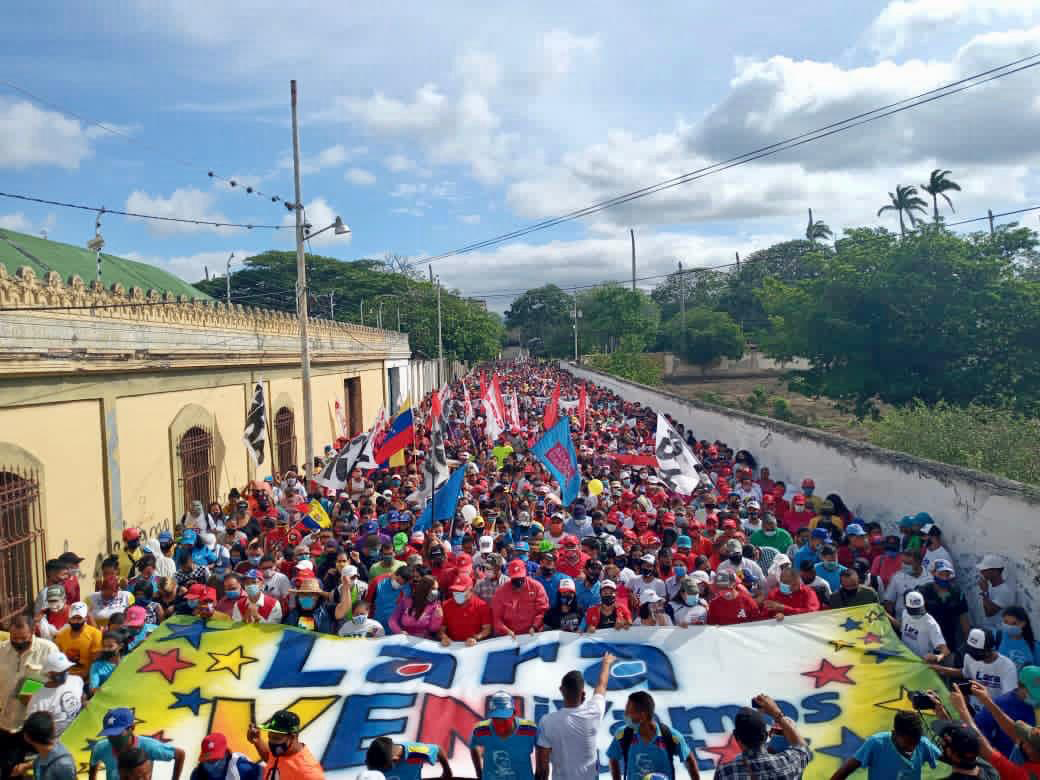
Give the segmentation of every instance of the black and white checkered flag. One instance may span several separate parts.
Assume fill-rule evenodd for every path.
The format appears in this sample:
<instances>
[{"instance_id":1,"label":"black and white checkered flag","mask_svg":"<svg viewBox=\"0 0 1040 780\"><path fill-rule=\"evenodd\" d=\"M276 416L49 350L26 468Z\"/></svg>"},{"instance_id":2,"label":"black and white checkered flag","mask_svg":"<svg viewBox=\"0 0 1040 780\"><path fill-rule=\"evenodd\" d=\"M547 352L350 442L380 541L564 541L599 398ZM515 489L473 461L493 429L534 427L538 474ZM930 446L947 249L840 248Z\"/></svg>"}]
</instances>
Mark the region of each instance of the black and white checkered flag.
<instances>
[{"instance_id":1,"label":"black and white checkered flag","mask_svg":"<svg viewBox=\"0 0 1040 780\"><path fill-rule=\"evenodd\" d=\"M243 437L243 441L251 458L257 466L263 465L265 457L265 444L267 436L267 413L263 383L259 381L254 386L252 401L247 417Z\"/></svg>"}]
</instances>

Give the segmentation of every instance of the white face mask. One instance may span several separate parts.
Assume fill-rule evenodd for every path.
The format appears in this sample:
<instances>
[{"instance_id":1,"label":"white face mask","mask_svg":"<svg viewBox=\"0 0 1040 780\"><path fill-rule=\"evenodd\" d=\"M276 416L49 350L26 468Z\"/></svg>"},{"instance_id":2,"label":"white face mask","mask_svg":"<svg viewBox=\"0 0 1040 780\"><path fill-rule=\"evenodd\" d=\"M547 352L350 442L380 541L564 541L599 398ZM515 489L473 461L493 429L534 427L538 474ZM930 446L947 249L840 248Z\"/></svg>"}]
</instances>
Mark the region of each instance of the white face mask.
<instances>
[{"instance_id":1,"label":"white face mask","mask_svg":"<svg viewBox=\"0 0 1040 780\"><path fill-rule=\"evenodd\" d=\"M463 591L464 592L453 592L452 595L454 600L456 604L463 605L468 601L469 595L467 592Z\"/></svg>"}]
</instances>

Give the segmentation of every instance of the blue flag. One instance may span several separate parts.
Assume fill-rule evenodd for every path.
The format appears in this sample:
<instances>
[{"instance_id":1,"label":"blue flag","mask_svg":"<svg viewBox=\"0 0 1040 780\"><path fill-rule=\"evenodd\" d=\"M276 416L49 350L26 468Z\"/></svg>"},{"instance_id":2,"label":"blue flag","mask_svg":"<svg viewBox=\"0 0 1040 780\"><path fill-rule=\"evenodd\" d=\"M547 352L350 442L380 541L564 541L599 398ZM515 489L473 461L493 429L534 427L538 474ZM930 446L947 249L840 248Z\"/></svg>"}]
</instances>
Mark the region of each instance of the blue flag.
<instances>
[{"instance_id":1,"label":"blue flag","mask_svg":"<svg viewBox=\"0 0 1040 780\"><path fill-rule=\"evenodd\" d=\"M578 496L581 482L581 476L570 432L570 419L565 415L539 439L531 450L551 473L561 487L561 497L565 506L569 506Z\"/></svg>"},{"instance_id":2,"label":"blue flag","mask_svg":"<svg viewBox=\"0 0 1040 780\"><path fill-rule=\"evenodd\" d=\"M442 486L434 492L433 499L425 508L413 527L413 531L428 531L434 521L449 521L454 517L465 473L465 465L456 469Z\"/></svg>"}]
</instances>

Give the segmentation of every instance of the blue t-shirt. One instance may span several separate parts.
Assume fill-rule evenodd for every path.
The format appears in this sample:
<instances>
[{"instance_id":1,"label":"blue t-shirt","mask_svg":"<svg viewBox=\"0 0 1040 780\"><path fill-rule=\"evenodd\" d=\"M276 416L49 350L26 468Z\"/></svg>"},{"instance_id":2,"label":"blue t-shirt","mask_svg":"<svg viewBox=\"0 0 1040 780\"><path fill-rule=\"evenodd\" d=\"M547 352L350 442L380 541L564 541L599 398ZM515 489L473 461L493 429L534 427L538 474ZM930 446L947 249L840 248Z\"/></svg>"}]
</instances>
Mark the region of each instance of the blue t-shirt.
<instances>
[{"instance_id":1,"label":"blue t-shirt","mask_svg":"<svg viewBox=\"0 0 1040 780\"><path fill-rule=\"evenodd\" d=\"M975 722L981 733L987 738L994 748L1009 758L1015 746L1014 742L1001 730L992 716L986 709L981 709L975 716ZM1001 711L1014 721L1021 720L1031 726L1035 725L1035 711L1018 696L1016 691L1012 691L994 698L994 702Z\"/></svg>"},{"instance_id":2,"label":"blue t-shirt","mask_svg":"<svg viewBox=\"0 0 1040 780\"><path fill-rule=\"evenodd\" d=\"M1015 663L1017 669L1021 670L1023 666L1036 664L1040 658L1040 646L1035 641L1032 646L1022 637L1011 637L1006 630L1002 629L998 631L998 645L997 649L1000 654L1006 656Z\"/></svg>"},{"instance_id":3,"label":"blue t-shirt","mask_svg":"<svg viewBox=\"0 0 1040 780\"><path fill-rule=\"evenodd\" d=\"M437 764L439 749L437 745L417 742L406 742L401 744L403 751L401 758L392 768L383 773L387 780L420 780L424 766Z\"/></svg>"},{"instance_id":4,"label":"blue t-shirt","mask_svg":"<svg viewBox=\"0 0 1040 780\"><path fill-rule=\"evenodd\" d=\"M814 565L820 561L818 551L813 549L808 543L799 548L795 553L792 563L793 568L798 571L803 560L810 560Z\"/></svg>"},{"instance_id":5,"label":"blue t-shirt","mask_svg":"<svg viewBox=\"0 0 1040 780\"><path fill-rule=\"evenodd\" d=\"M94 692L109 678L116 667L115 663L105 660L96 660L91 664L89 672L89 689Z\"/></svg>"},{"instance_id":6,"label":"blue t-shirt","mask_svg":"<svg viewBox=\"0 0 1040 780\"><path fill-rule=\"evenodd\" d=\"M560 572L554 570L553 574L549 577L543 577L540 570L533 575L536 580L543 585L549 602L549 608L553 608L558 605L559 597L559 583L566 577Z\"/></svg>"},{"instance_id":7,"label":"blue t-shirt","mask_svg":"<svg viewBox=\"0 0 1040 780\"><path fill-rule=\"evenodd\" d=\"M90 766L104 764L107 780L119 780L118 760L108 739L104 738L96 742L91 752ZM135 746L141 749L151 761L173 761L175 757L174 746L146 736L137 736Z\"/></svg>"},{"instance_id":8,"label":"blue t-shirt","mask_svg":"<svg viewBox=\"0 0 1040 780\"><path fill-rule=\"evenodd\" d=\"M601 581L597 580L590 588L584 576L575 580L577 603L580 611L583 615L590 607L601 604L600 595Z\"/></svg>"},{"instance_id":9,"label":"blue t-shirt","mask_svg":"<svg viewBox=\"0 0 1040 780\"><path fill-rule=\"evenodd\" d=\"M503 738L496 733L490 720L482 721L474 727L470 743L470 748L483 747L483 777L487 780L533 780L532 760L537 734L537 727L533 721L516 718L514 733Z\"/></svg>"},{"instance_id":10,"label":"blue t-shirt","mask_svg":"<svg viewBox=\"0 0 1040 780\"><path fill-rule=\"evenodd\" d=\"M622 756L621 741L627 727L622 727L616 731L607 752L607 757L619 762L622 766L626 780L643 780L644 776L650 773L661 773L670 778L675 778L675 769L668 750L666 740L672 739L675 745L674 754L681 762L685 762L690 752L685 738L669 726L656 722L657 734L650 742L646 742L637 734L633 734L627 756Z\"/></svg>"},{"instance_id":11,"label":"blue t-shirt","mask_svg":"<svg viewBox=\"0 0 1040 780\"><path fill-rule=\"evenodd\" d=\"M867 780L920 780L922 767L925 763L934 768L941 752L931 741L923 736L912 754L909 758L897 748L892 740L891 732L881 732L868 737L853 756L867 771Z\"/></svg>"},{"instance_id":12,"label":"blue t-shirt","mask_svg":"<svg viewBox=\"0 0 1040 780\"><path fill-rule=\"evenodd\" d=\"M828 583L832 592L837 592L840 587L840 577L842 572L847 568L838 563L834 569L827 569L825 565L822 561L815 565L815 570L817 575Z\"/></svg>"},{"instance_id":13,"label":"blue t-shirt","mask_svg":"<svg viewBox=\"0 0 1040 780\"><path fill-rule=\"evenodd\" d=\"M376 586L374 610L371 617L382 625L387 634L391 633L389 622L399 599L403 595L410 595L410 585L406 585L399 589L395 589L392 584L392 576L385 576Z\"/></svg>"}]
</instances>

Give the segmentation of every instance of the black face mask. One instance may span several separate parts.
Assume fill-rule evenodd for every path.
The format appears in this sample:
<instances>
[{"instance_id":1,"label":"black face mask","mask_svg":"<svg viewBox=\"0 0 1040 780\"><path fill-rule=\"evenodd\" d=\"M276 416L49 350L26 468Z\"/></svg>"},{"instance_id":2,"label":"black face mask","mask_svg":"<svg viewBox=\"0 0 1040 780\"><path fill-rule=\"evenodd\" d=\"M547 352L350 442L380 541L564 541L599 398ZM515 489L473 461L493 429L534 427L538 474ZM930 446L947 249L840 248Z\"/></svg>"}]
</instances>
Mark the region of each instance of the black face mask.
<instances>
[{"instance_id":1,"label":"black face mask","mask_svg":"<svg viewBox=\"0 0 1040 780\"><path fill-rule=\"evenodd\" d=\"M512 586L517 589L523 587L526 578L512 578L511 581Z\"/></svg>"},{"instance_id":2,"label":"black face mask","mask_svg":"<svg viewBox=\"0 0 1040 780\"><path fill-rule=\"evenodd\" d=\"M619 569L624 569L627 565L628 561L625 556L616 556L614 560L615 565L617 565Z\"/></svg>"},{"instance_id":3,"label":"black face mask","mask_svg":"<svg viewBox=\"0 0 1040 780\"><path fill-rule=\"evenodd\" d=\"M600 570L586 570L586 577L589 582L597 582L601 574Z\"/></svg>"},{"instance_id":4,"label":"black face mask","mask_svg":"<svg viewBox=\"0 0 1040 780\"><path fill-rule=\"evenodd\" d=\"M11 640L10 642L11 646L16 652L21 653L27 651L31 646L31 640L26 641L22 642L18 642Z\"/></svg>"},{"instance_id":5,"label":"black face mask","mask_svg":"<svg viewBox=\"0 0 1040 780\"><path fill-rule=\"evenodd\" d=\"M739 565L742 561L743 556L739 552L728 556L728 561L735 565Z\"/></svg>"},{"instance_id":6,"label":"black face mask","mask_svg":"<svg viewBox=\"0 0 1040 780\"><path fill-rule=\"evenodd\" d=\"M614 605L616 598L614 595L601 595L601 603L606 606L610 606Z\"/></svg>"},{"instance_id":7,"label":"black face mask","mask_svg":"<svg viewBox=\"0 0 1040 780\"><path fill-rule=\"evenodd\" d=\"M644 567L640 570L643 577L652 577L654 574L654 569L651 567Z\"/></svg>"},{"instance_id":8,"label":"black face mask","mask_svg":"<svg viewBox=\"0 0 1040 780\"><path fill-rule=\"evenodd\" d=\"M63 684L66 680L68 674L66 670L62 672L52 673L49 676L49 681L56 686Z\"/></svg>"},{"instance_id":9,"label":"black face mask","mask_svg":"<svg viewBox=\"0 0 1040 780\"><path fill-rule=\"evenodd\" d=\"M571 595L565 595L567 596L561 594L559 598L560 604L564 606L568 606L572 605L575 601L575 596Z\"/></svg>"},{"instance_id":10,"label":"black face mask","mask_svg":"<svg viewBox=\"0 0 1040 780\"><path fill-rule=\"evenodd\" d=\"M140 542L137 540L131 540L126 542L126 548L130 550L136 550L140 546Z\"/></svg>"},{"instance_id":11,"label":"black face mask","mask_svg":"<svg viewBox=\"0 0 1040 780\"><path fill-rule=\"evenodd\" d=\"M283 742L281 743L270 743L269 748L271 753L276 756L280 756L286 754L289 748L289 742Z\"/></svg>"},{"instance_id":12,"label":"black face mask","mask_svg":"<svg viewBox=\"0 0 1040 780\"><path fill-rule=\"evenodd\" d=\"M132 743L132 735L124 733L108 737L109 742L115 749L120 751L125 749Z\"/></svg>"},{"instance_id":13,"label":"black face mask","mask_svg":"<svg viewBox=\"0 0 1040 780\"><path fill-rule=\"evenodd\" d=\"M670 572L672 568L671 564L662 563L659 566L660 570L664 575Z\"/></svg>"},{"instance_id":14,"label":"black face mask","mask_svg":"<svg viewBox=\"0 0 1040 780\"><path fill-rule=\"evenodd\" d=\"M972 647L967 647L966 652L973 660L982 661L988 657L990 651Z\"/></svg>"},{"instance_id":15,"label":"black face mask","mask_svg":"<svg viewBox=\"0 0 1040 780\"><path fill-rule=\"evenodd\" d=\"M100 658L104 660L115 660L118 656L118 651L102 651L99 655Z\"/></svg>"}]
</instances>

